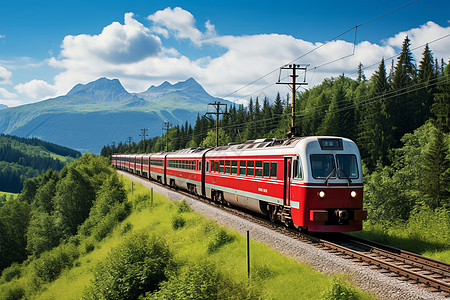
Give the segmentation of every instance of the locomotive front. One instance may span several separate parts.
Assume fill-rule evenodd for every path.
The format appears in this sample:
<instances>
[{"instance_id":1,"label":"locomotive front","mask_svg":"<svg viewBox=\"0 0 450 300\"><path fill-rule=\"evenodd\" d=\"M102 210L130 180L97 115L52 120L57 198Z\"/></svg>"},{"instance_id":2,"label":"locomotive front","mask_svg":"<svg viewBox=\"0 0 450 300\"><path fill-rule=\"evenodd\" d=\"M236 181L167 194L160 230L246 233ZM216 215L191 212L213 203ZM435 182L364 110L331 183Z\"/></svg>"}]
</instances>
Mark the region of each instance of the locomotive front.
<instances>
[{"instance_id":1,"label":"locomotive front","mask_svg":"<svg viewBox=\"0 0 450 300\"><path fill-rule=\"evenodd\" d=\"M293 162L294 176L291 184L290 201L292 220L295 225L306 228L310 231L331 232L337 232L358 231L362 229L362 221L367 218L367 211L363 210L363 180L361 162L359 151L355 143L349 139L332 137L309 137L301 140L296 146L299 155Z\"/></svg>"}]
</instances>

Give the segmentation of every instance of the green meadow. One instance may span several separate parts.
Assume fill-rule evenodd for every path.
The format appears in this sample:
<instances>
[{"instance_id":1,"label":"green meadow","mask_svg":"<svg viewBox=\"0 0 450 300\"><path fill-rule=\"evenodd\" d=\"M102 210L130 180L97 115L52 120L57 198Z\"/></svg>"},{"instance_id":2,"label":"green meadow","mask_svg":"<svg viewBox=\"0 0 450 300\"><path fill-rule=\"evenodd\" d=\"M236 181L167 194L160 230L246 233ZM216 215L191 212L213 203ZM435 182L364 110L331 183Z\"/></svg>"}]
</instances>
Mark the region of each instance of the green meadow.
<instances>
[{"instance_id":1,"label":"green meadow","mask_svg":"<svg viewBox=\"0 0 450 300\"><path fill-rule=\"evenodd\" d=\"M148 188L135 184L131 195L131 180L122 178L131 206L131 213L122 221L116 224L113 230L99 241L91 236L78 235L67 243L49 251L52 255L43 254L38 258L30 259L19 265L15 264L4 270L0 279L0 299L18 299L22 297L30 299L118 299L125 296L121 293L126 289L139 292L126 296L132 298L138 294L142 299L374 299L369 294L361 292L349 282L349 278L343 275L328 276L315 271L306 264L285 256L263 244L254 241L250 241L251 257L251 277L247 278L246 238L234 231L221 227L215 222L193 212L185 202L173 202L155 192L152 204ZM149 262L145 270L153 270L152 276L162 278L159 282L153 283L157 288L149 291L141 285L124 283L128 278L112 278L127 268L125 274L136 273L143 261ZM60 272L53 272L41 267L46 264L39 261L43 260L54 262L58 261L60 256L70 263L64 264ZM158 255L164 259L155 260Z\"/></svg>"}]
</instances>

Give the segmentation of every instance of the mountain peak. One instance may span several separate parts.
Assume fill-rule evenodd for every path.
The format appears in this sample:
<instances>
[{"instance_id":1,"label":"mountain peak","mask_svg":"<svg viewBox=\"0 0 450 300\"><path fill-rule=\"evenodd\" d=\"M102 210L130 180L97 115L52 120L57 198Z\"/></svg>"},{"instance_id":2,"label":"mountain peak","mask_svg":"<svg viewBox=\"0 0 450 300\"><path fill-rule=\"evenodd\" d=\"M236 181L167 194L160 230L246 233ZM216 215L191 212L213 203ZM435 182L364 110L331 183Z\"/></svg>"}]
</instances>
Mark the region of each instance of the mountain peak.
<instances>
[{"instance_id":1,"label":"mountain peak","mask_svg":"<svg viewBox=\"0 0 450 300\"><path fill-rule=\"evenodd\" d=\"M7 105L1 104L0 105L0 110L5 109L9 108L8 107Z\"/></svg>"},{"instance_id":2,"label":"mountain peak","mask_svg":"<svg viewBox=\"0 0 450 300\"><path fill-rule=\"evenodd\" d=\"M84 84L78 84L68 92L66 96L76 96L82 98L86 100L90 100L96 103L113 102L117 102L128 101L132 97L124 88L118 79L108 79L103 77L91 82Z\"/></svg>"}]
</instances>

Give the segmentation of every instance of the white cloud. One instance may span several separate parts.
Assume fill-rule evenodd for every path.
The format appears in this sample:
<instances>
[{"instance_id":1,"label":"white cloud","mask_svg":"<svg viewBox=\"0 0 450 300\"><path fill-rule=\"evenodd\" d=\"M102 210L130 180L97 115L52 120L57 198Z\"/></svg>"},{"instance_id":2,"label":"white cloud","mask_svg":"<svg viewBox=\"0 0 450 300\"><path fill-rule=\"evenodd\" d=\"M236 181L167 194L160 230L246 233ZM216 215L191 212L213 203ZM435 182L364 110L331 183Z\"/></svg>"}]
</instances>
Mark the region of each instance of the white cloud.
<instances>
[{"instance_id":1,"label":"white cloud","mask_svg":"<svg viewBox=\"0 0 450 300\"><path fill-rule=\"evenodd\" d=\"M83 34L75 36L70 35L65 37L63 41L61 54L65 59L74 60L97 59L101 61L117 64L130 63L137 62L147 57L157 55L161 50L161 42L159 37L151 34L149 29L144 26L133 18L133 13L125 13L124 25L117 22L112 23L104 28L101 34L92 36Z\"/></svg>"},{"instance_id":2,"label":"white cloud","mask_svg":"<svg viewBox=\"0 0 450 300\"><path fill-rule=\"evenodd\" d=\"M385 43L393 47L401 49L404 40L407 35L410 40L411 48L412 49L428 43L434 57L439 59L441 58L448 59L450 46L450 27L443 27L431 21L430 21L425 24L417 28L413 28L407 31L401 32L386 40ZM420 61L422 57L423 47L419 47L421 48L413 51L416 61ZM429 42L439 39L441 40L432 43ZM442 37L446 38L441 39Z\"/></svg>"},{"instance_id":3,"label":"white cloud","mask_svg":"<svg viewBox=\"0 0 450 300\"><path fill-rule=\"evenodd\" d=\"M34 79L26 83L17 85L13 88L19 93L25 95L34 99L40 100L42 99L56 96L57 92L57 87L53 86L42 80L38 80Z\"/></svg>"},{"instance_id":4,"label":"white cloud","mask_svg":"<svg viewBox=\"0 0 450 300\"><path fill-rule=\"evenodd\" d=\"M0 84L6 84L10 83L10 78L11 80L12 73L9 71L4 67L0 66Z\"/></svg>"},{"instance_id":5,"label":"white cloud","mask_svg":"<svg viewBox=\"0 0 450 300\"><path fill-rule=\"evenodd\" d=\"M1 88L0 86L0 97L2 98L11 99L16 97L16 95L15 94L10 92L4 88Z\"/></svg>"},{"instance_id":6,"label":"white cloud","mask_svg":"<svg viewBox=\"0 0 450 300\"><path fill-rule=\"evenodd\" d=\"M191 13L179 7L172 9L169 7L165 9L158 11L155 14L148 16L148 19L156 24L156 25L151 28L157 33L162 34L165 38L169 38L169 34L173 34L177 39L189 39L196 45L200 46L206 38L212 37L216 35L214 25L208 20L205 25L207 32L203 33L195 27L195 18Z\"/></svg>"},{"instance_id":7,"label":"white cloud","mask_svg":"<svg viewBox=\"0 0 450 300\"><path fill-rule=\"evenodd\" d=\"M54 86L38 79L16 86L16 91L34 97L53 96L66 93L77 83L86 83L104 76L110 78L118 78L129 92L140 92L152 85L157 85L167 80L172 83L192 77L199 81L211 95L222 97L226 96L241 101L264 93L273 98L278 90L284 95L289 92L286 87L275 84L278 79L278 68L283 65L323 44L310 42L287 35L275 34L265 34L242 36L219 36L210 21L206 22L204 32L197 28L194 16L186 10L177 7L158 11L147 18L152 22L149 29L135 19L132 13L125 14L124 25L115 22L105 27L99 35L87 35L67 36L63 41L59 57L52 57L48 62L50 66L62 69L54 79ZM356 77L356 69L360 62L365 66L374 66L364 71L368 79L383 57L387 58L395 55L406 34L410 35L413 47L449 33L450 29L429 22L424 25L396 35L380 45L366 41L358 43L352 56L354 44L341 40L333 41L295 62L310 65L306 80L310 83L309 87L321 83L324 78L336 77L343 73ZM198 46L197 53L199 58L194 60L182 54L177 49L165 47L158 35L166 38L173 36L183 41L191 42ZM430 45L435 57L448 59L449 38ZM226 52L216 57L210 57L204 45L220 48ZM244 88L242 86L270 72L270 75ZM344 59L339 59L351 55Z\"/></svg>"}]
</instances>

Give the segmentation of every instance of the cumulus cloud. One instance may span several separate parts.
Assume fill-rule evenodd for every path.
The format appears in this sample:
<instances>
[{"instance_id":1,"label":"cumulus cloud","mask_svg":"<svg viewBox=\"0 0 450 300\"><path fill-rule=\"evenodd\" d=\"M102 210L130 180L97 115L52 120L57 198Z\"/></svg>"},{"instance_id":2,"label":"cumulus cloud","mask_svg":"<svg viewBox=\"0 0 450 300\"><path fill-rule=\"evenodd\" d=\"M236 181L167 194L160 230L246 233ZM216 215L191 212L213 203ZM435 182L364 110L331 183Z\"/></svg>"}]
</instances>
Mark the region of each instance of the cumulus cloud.
<instances>
[{"instance_id":1,"label":"cumulus cloud","mask_svg":"<svg viewBox=\"0 0 450 300\"><path fill-rule=\"evenodd\" d=\"M55 96L57 92L57 88L55 86L51 85L46 82L42 80L38 80L34 79L26 83L17 85L13 88L19 93L25 95L34 99L42 99L51 97Z\"/></svg>"},{"instance_id":2,"label":"cumulus cloud","mask_svg":"<svg viewBox=\"0 0 450 300\"><path fill-rule=\"evenodd\" d=\"M10 83L10 79L12 75L13 74L4 67L0 66L0 84L6 84Z\"/></svg>"},{"instance_id":3,"label":"cumulus cloud","mask_svg":"<svg viewBox=\"0 0 450 300\"><path fill-rule=\"evenodd\" d=\"M16 95L15 94L10 92L4 88L1 88L0 86L0 98L12 99L16 97Z\"/></svg>"},{"instance_id":4,"label":"cumulus cloud","mask_svg":"<svg viewBox=\"0 0 450 300\"><path fill-rule=\"evenodd\" d=\"M96 59L116 64L131 63L138 61L150 56L155 56L160 52L162 47L160 38L150 33L150 30L133 18L133 13L125 13L124 25L115 22L105 27L100 35L85 35L85 34L74 36L70 35L65 37L63 41L61 55L67 59L75 60Z\"/></svg>"},{"instance_id":5,"label":"cumulus cloud","mask_svg":"<svg viewBox=\"0 0 450 300\"><path fill-rule=\"evenodd\" d=\"M156 12L155 14L148 16L148 19L156 24L152 28L155 32L161 34L166 38L168 38L170 33L179 39L188 39L198 46L202 45L205 39L215 36L215 28L208 19L205 25L207 31L203 33L196 27L194 16L189 12L179 7L172 9L170 7Z\"/></svg>"},{"instance_id":6,"label":"cumulus cloud","mask_svg":"<svg viewBox=\"0 0 450 300\"><path fill-rule=\"evenodd\" d=\"M433 50L433 55L437 58L448 58L448 49L450 49L450 27L443 27L431 21L430 21L425 24L417 28L414 28L407 31L401 32L397 34L393 37L389 38L385 41L386 44L401 49L404 40L407 35L410 40L411 44L411 48L415 48L430 42L429 47ZM417 51L413 51L416 60L419 61L422 57L421 55L424 47L420 47ZM439 39L439 41L432 43L431 42Z\"/></svg>"},{"instance_id":7,"label":"cumulus cloud","mask_svg":"<svg viewBox=\"0 0 450 300\"><path fill-rule=\"evenodd\" d=\"M125 14L124 25L115 22L105 27L99 35L81 35L65 37L62 44L60 55L49 60L49 65L62 70L54 79L54 85L36 80L17 86L15 91L32 96L63 94L79 83L86 83L101 77L118 78L127 90L140 93L151 85L157 85L167 80L173 83L193 77L200 82L211 95L237 100L248 99L264 93L273 98L277 91L288 92L283 86L275 85L279 75L279 67L307 53L309 54L294 63L310 64L306 81L312 86L321 83L324 78L336 77L343 73L354 77L359 63L373 67L365 70L365 74L368 78L377 67L382 58L387 58L395 55L406 34L410 36L413 47L449 33L450 27L445 28L431 22L405 32L400 33L380 44L363 41L356 45L339 39L325 44L309 42L289 35L275 34L267 34L236 36L221 36L217 34L214 25L209 21L205 23L204 29L197 28L194 16L183 8L175 7L158 11L147 17L150 23L148 28L136 20L132 13ZM180 53L177 49L164 47L160 37L168 38L172 37L197 45L197 59L192 59ZM449 39L430 45L436 58L448 59ZM210 57L205 45L221 48L224 53L214 57ZM266 74L269 75L245 88L241 87ZM320 46L316 51L310 52Z\"/></svg>"}]
</instances>

